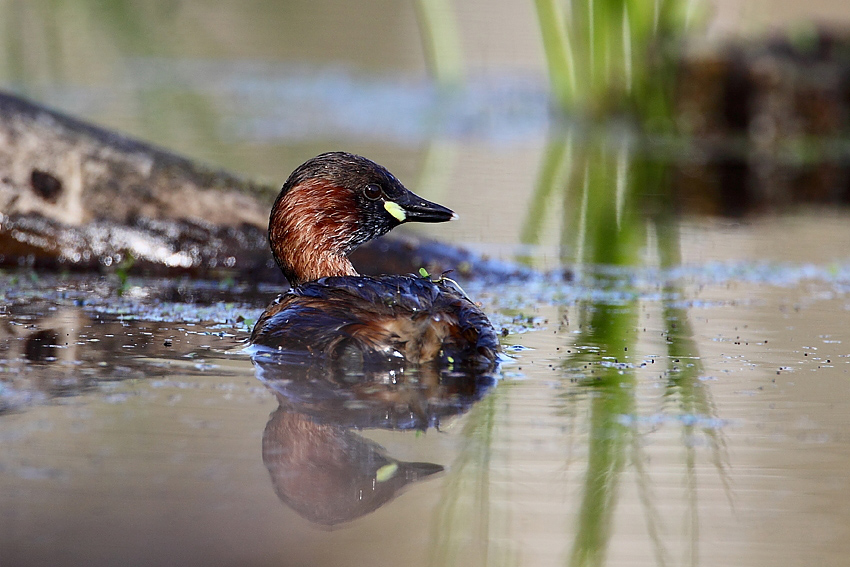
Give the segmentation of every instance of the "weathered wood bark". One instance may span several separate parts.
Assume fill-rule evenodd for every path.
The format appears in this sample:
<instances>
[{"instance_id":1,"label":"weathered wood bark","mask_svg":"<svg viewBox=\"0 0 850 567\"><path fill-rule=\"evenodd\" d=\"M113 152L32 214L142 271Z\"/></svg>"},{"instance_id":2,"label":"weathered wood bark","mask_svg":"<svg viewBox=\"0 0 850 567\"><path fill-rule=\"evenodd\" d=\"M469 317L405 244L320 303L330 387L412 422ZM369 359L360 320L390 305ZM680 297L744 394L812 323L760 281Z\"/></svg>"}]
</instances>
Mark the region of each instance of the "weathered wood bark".
<instances>
[{"instance_id":1,"label":"weathered wood bark","mask_svg":"<svg viewBox=\"0 0 850 567\"><path fill-rule=\"evenodd\" d=\"M152 146L37 106L18 98L0 93L0 211L8 215L37 213L69 226L79 226L104 219L126 224L137 217L197 220L217 226L264 225L268 218L268 202L276 193L276 188L256 184L224 171L203 167L189 160Z\"/></svg>"}]
</instances>

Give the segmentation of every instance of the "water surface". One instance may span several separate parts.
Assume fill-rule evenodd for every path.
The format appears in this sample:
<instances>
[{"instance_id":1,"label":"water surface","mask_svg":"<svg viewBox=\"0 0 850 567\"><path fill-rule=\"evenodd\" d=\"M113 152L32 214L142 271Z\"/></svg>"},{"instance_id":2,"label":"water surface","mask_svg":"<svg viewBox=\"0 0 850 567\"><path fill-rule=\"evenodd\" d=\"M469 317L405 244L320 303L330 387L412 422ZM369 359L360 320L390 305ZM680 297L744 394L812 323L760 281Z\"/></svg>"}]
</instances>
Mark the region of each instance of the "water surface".
<instances>
[{"instance_id":1,"label":"water surface","mask_svg":"<svg viewBox=\"0 0 850 567\"><path fill-rule=\"evenodd\" d=\"M109 299L115 281L65 279L23 283L31 292L7 293L3 324L4 413L0 417L3 561L13 565L102 564L394 564L401 553L411 565L467 564L802 564L816 554L822 564L841 564L846 548L848 406L846 330L850 264L824 259L831 255L821 245L812 263L775 261L764 225L726 227L694 223L684 227L683 249L706 259L669 270L642 268L597 275L596 286L544 277L528 282L467 282L467 290L508 334L503 343L512 360L503 365L498 382L465 411L424 432L371 429L350 430L359 446L372 439L392 461L432 463L445 469L407 485L375 511L330 529L304 517L278 499L262 453L264 430L279 405L241 349L248 329L241 319L255 317L267 293L235 288L186 296L188 281L163 304L163 282L134 281L123 304ZM765 259L741 259L739 242L759 247ZM783 221L799 228L800 249L814 217ZM37 337L53 337L39 347Z\"/></svg>"},{"instance_id":2,"label":"water surface","mask_svg":"<svg viewBox=\"0 0 850 567\"><path fill-rule=\"evenodd\" d=\"M844 208L816 206L717 208L709 189L733 186L762 194L804 177L794 168L735 155L723 174L701 169L703 154L676 140L639 136L620 123L596 131L566 126L552 116L532 4L457 8L466 50L464 89L448 93L428 78L414 7L386 2L341 7L333 3L184 3L0 2L5 57L0 57L1 85L63 110L253 177L280 183L297 164L322 150L347 149L377 159L419 194L457 209L462 221L415 230L535 270L530 277L461 281L503 334L506 361L493 379L451 389L418 372L376 376L331 411L314 400L317 392L358 386L318 380L291 394L302 382L269 381L243 349L253 321L278 290L245 282L165 281L131 277L125 286L115 270L93 275L0 273L0 565L430 565L843 565L850 550L848 334L850 218ZM701 204L684 210L725 216L682 215L675 186ZM319 481L334 476L341 495L319 491ZM311 454L316 460L277 457Z\"/></svg>"}]
</instances>

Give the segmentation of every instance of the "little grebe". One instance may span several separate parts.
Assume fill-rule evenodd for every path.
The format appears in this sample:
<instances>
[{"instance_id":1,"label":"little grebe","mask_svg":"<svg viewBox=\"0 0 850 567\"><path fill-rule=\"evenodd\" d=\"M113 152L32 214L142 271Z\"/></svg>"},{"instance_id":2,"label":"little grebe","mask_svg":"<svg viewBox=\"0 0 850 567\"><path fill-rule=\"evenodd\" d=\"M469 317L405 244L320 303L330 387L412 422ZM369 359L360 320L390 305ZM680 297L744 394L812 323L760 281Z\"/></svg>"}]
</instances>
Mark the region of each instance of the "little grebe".
<instances>
[{"instance_id":1,"label":"little grebe","mask_svg":"<svg viewBox=\"0 0 850 567\"><path fill-rule=\"evenodd\" d=\"M499 348L497 336L487 317L457 288L447 280L433 281L425 277L390 275L371 277L358 275L347 255L360 244L382 235L403 222L443 222L458 218L450 209L423 199L406 189L389 171L368 159L348 153L331 152L310 159L295 170L283 186L270 214L269 239L274 258L293 288L271 303L256 323L250 340L253 344L291 352L307 352L334 360L353 358L368 363L405 360L415 364L438 362L478 366L494 364Z\"/></svg>"}]
</instances>

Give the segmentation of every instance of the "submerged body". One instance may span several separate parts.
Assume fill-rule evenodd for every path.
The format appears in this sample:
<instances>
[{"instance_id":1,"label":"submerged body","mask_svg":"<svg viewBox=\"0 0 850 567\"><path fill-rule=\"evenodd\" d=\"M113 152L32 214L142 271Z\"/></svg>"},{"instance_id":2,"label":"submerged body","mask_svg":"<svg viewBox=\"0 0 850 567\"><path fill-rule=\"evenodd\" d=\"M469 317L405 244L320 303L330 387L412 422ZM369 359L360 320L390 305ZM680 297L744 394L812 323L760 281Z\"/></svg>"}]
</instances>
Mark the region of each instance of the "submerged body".
<instances>
[{"instance_id":1,"label":"submerged body","mask_svg":"<svg viewBox=\"0 0 850 567\"><path fill-rule=\"evenodd\" d=\"M493 361L498 348L496 335L485 315L457 289L449 284L412 276L345 276L323 278L297 287L282 295L263 313L254 330L252 343L280 347L289 350L303 350L339 359L350 356L353 349L361 353L365 361L377 363L402 359L416 364L439 360L444 363L465 362L479 364Z\"/></svg>"},{"instance_id":2,"label":"submerged body","mask_svg":"<svg viewBox=\"0 0 850 567\"><path fill-rule=\"evenodd\" d=\"M487 317L461 291L447 280L433 281L423 277L390 275L373 277L357 275L346 255L358 245L406 221L441 222L457 218L451 210L423 199L408 191L385 169L364 158L350 154L330 153L311 159L292 173L271 211L269 237L275 259L293 288L276 299L257 321L250 340L254 344L290 352L305 352L335 360L372 364L405 361L413 364L438 363L479 366L494 363L499 349L497 336Z\"/></svg>"}]
</instances>

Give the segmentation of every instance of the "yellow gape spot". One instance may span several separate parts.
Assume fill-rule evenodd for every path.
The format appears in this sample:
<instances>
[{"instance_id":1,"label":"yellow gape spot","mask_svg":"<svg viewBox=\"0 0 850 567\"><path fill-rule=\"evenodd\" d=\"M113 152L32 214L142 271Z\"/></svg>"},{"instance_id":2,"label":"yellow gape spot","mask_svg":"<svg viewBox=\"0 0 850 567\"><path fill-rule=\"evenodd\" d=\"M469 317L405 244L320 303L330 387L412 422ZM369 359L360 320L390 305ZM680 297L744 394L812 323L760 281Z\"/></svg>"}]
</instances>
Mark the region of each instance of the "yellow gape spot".
<instances>
[{"instance_id":1,"label":"yellow gape spot","mask_svg":"<svg viewBox=\"0 0 850 567\"><path fill-rule=\"evenodd\" d=\"M394 463L390 463L379 468L376 472L376 476L375 478L378 483L381 483L390 480L394 476L398 469L398 464Z\"/></svg>"},{"instance_id":2,"label":"yellow gape spot","mask_svg":"<svg viewBox=\"0 0 850 567\"><path fill-rule=\"evenodd\" d=\"M406 212L401 206L396 203L392 201L384 201L384 207L387 212L400 222L404 222L406 218Z\"/></svg>"}]
</instances>

